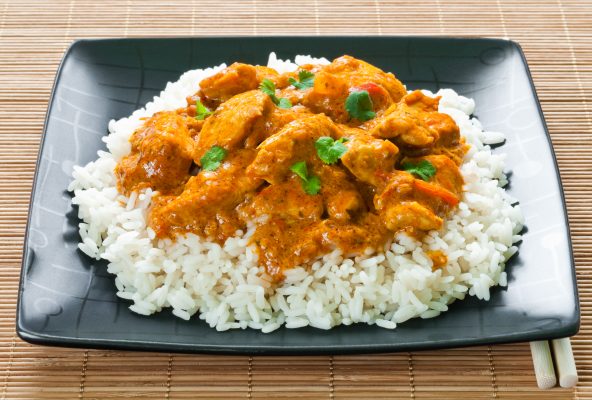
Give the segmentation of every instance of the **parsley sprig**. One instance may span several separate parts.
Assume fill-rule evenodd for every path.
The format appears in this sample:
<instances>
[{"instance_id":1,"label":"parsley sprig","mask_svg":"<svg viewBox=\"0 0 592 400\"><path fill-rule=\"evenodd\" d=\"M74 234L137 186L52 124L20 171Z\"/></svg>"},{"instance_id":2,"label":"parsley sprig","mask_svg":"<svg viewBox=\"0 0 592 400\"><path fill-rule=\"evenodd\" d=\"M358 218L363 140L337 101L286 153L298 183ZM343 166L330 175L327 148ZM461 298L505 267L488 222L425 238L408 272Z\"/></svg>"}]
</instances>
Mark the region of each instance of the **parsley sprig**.
<instances>
[{"instance_id":1,"label":"parsley sprig","mask_svg":"<svg viewBox=\"0 0 592 400\"><path fill-rule=\"evenodd\" d=\"M259 88L262 92L266 94L271 98L272 102L280 108L287 109L292 107L290 100L286 98L278 98L275 93L276 89L275 84L270 80L266 78L261 83Z\"/></svg>"},{"instance_id":2,"label":"parsley sprig","mask_svg":"<svg viewBox=\"0 0 592 400\"><path fill-rule=\"evenodd\" d=\"M294 164L289 169L302 179L301 181L302 187L305 192L310 195L316 195L320 190L321 186L321 182L319 177L308 173L307 166L305 161L301 161Z\"/></svg>"},{"instance_id":3,"label":"parsley sprig","mask_svg":"<svg viewBox=\"0 0 592 400\"><path fill-rule=\"evenodd\" d=\"M361 121L366 121L373 118L377 115L373 110L373 104L370 96L367 90L363 90L351 92L347 99L346 98L345 107L351 117L357 119Z\"/></svg>"},{"instance_id":4,"label":"parsley sprig","mask_svg":"<svg viewBox=\"0 0 592 400\"><path fill-rule=\"evenodd\" d=\"M212 114L212 111L211 111L202 104L200 100L196 100L196 114L195 118L198 120L203 120L208 116Z\"/></svg>"},{"instance_id":5,"label":"parsley sprig","mask_svg":"<svg viewBox=\"0 0 592 400\"><path fill-rule=\"evenodd\" d=\"M298 74L299 81L291 77L289 79L290 84L298 89L302 90L314 87L314 82L315 76L312 72L305 70L300 70Z\"/></svg>"},{"instance_id":6,"label":"parsley sprig","mask_svg":"<svg viewBox=\"0 0 592 400\"><path fill-rule=\"evenodd\" d=\"M323 136L318 139L315 143L315 147L317 154L322 161L326 164L334 164L347 152L348 148L343 143L349 140L344 137L337 140L327 136Z\"/></svg>"},{"instance_id":7,"label":"parsley sprig","mask_svg":"<svg viewBox=\"0 0 592 400\"><path fill-rule=\"evenodd\" d=\"M435 175L437 170L435 166L431 162L427 160L421 160L418 164L406 163L402 163L402 169L416 176L425 181L427 181Z\"/></svg>"},{"instance_id":8,"label":"parsley sprig","mask_svg":"<svg viewBox=\"0 0 592 400\"><path fill-rule=\"evenodd\" d=\"M209 171L213 171L217 169L221 164L221 162L225 159L227 155L227 151L223 148L219 146L215 145L210 148L200 159L201 167L202 165L202 170Z\"/></svg>"}]
</instances>

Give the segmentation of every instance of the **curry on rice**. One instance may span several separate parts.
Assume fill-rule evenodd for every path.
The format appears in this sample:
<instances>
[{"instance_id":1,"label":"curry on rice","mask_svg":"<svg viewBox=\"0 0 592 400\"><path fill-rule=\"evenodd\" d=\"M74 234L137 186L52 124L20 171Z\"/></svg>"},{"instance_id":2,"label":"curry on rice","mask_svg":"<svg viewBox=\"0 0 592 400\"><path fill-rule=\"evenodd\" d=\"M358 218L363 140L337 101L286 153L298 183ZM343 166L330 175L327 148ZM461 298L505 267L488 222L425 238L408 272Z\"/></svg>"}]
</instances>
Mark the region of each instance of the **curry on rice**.
<instances>
[{"instance_id":1,"label":"curry on rice","mask_svg":"<svg viewBox=\"0 0 592 400\"><path fill-rule=\"evenodd\" d=\"M220 242L254 225L256 230L250 240L256 247L260 263L274 280L281 281L285 269L305 264L337 247L349 255L363 254L367 249L379 249L401 230L417 237L442 227L444 219L459 203L464 188L459 166L467 149L453 118L438 111L439 97L429 97L418 91L409 93L394 75L350 56L341 56L328 65L303 65L299 71L281 74L272 68L236 63L201 82L199 92L187 98L187 107L153 114L130 138L131 152L119 162L115 170L119 191L125 195L148 187L158 192L149 215L149 225L158 238L172 238L189 232ZM440 251L429 253L435 268L446 264L446 256Z\"/></svg>"}]
</instances>

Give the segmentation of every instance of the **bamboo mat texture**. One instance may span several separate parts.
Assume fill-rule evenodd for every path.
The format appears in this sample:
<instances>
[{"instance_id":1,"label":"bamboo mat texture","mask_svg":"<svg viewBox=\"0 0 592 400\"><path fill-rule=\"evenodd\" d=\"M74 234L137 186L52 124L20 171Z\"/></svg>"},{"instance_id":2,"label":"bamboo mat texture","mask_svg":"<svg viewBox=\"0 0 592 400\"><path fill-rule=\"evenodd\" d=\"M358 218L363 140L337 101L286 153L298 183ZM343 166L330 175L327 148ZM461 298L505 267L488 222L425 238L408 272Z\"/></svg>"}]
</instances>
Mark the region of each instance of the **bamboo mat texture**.
<instances>
[{"instance_id":1,"label":"bamboo mat texture","mask_svg":"<svg viewBox=\"0 0 592 400\"><path fill-rule=\"evenodd\" d=\"M579 399L592 398L592 117L592 0L504 0L479 2L464 0L405 0L385 1L301 0L293 2L274 0L188 0L168 1L136 0L58 0L38 1L0 0L0 399L108 399L123 398L170 399L221 398L376 399ZM29 198L46 108L56 69L65 49L75 38L198 35L327 35L446 35L507 37L520 42L526 53L556 151L564 185L571 226L582 309L582 329L572 341L580 377L579 386L574 390L557 388L546 392L537 390L528 343L451 350L365 356L269 357L177 355L52 348L30 345L16 338L14 322L24 232Z\"/></svg>"}]
</instances>

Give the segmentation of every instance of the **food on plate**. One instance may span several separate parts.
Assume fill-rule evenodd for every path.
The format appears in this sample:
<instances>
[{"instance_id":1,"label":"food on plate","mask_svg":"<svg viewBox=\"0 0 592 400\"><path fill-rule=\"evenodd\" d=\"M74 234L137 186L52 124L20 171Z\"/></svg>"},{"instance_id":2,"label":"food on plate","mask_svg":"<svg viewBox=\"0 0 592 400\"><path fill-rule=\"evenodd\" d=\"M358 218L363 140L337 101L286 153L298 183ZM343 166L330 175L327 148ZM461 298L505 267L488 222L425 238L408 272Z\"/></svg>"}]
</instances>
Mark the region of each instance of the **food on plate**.
<instances>
[{"instance_id":1,"label":"food on plate","mask_svg":"<svg viewBox=\"0 0 592 400\"><path fill-rule=\"evenodd\" d=\"M483 131L478 121L470 116L475 103L447 89L435 94L418 90L410 91L391 73L348 55L330 61L297 55L295 62L278 60L272 52L267 66L236 63L211 69L189 71L133 116L110 124L110 134L105 139L109 152L99 152L99 158L84 167L75 167L71 186L80 215L81 250L94 258L108 260L120 297L134 301L131 310L147 315L171 306L175 315L188 320L195 313L218 330L250 327L269 332L285 324L289 328L309 325L325 329L341 324L361 322L392 328L413 317L431 318L446 310L451 302L468 294L488 300L490 286L507 283L503 264L515 251L522 224L521 210L504 191L503 156L493 154L487 144L501 135Z\"/></svg>"}]
</instances>

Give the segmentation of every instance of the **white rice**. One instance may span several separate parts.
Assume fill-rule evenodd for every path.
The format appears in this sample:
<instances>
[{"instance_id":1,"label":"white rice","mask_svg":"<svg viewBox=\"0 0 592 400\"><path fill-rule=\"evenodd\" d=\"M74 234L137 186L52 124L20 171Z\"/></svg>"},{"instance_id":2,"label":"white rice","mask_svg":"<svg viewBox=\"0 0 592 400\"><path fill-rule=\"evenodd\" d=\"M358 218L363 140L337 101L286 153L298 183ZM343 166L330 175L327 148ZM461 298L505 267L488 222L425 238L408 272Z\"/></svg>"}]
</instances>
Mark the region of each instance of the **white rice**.
<instances>
[{"instance_id":1,"label":"white rice","mask_svg":"<svg viewBox=\"0 0 592 400\"><path fill-rule=\"evenodd\" d=\"M309 267L297 267L287 271L285 281L277 287L269 283L262 268L258 266L256 253L247 245L251 230L229 239L221 246L191 234L176 240L155 240L154 232L146 226L147 210L154 193L149 189L126 197L118 193L113 170L118 161L130 151L129 136L143 123L142 118L163 110L172 110L185 106L185 98L197 91L200 80L226 67L222 65L214 68L188 71L176 82L168 84L159 96L129 117L109 123L109 135L103 138L110 152L99 151L97 160L75 168L69 190L75 193L73 201L79 208L81 242L78 247L90 257L108 260L108 271L116 276L117 295L134 303L129 308L138 314L149 315L170 307L174 315L186 320L195 314L219 331L248 327L270 333L282 326L293 328L308 326L326 329L342 324L365 323L391 329L412 318L432 318L447 310L450 303L467 295L489 301L491 286L508 284L504 264L518 250L513 244L519 241L523 220L520 208L505 191L504 154L493 154L488 145L504 141L502 133L484 131L478 120L470 117L475 103L447 88L436 93L442 97L439 110L453 117L471 147L462 166L466 192L455 214L449 217L441 231L430 232L421 243L401 233L385 251L347 259L337 249ZM272 52L268 65L282 72L292 70L305 63L329 63L326 59L296 56L295 63L279 60ZM434 271L426 250L441 250L448 255L448 265Z\"/></svg>"}]
</instances>

